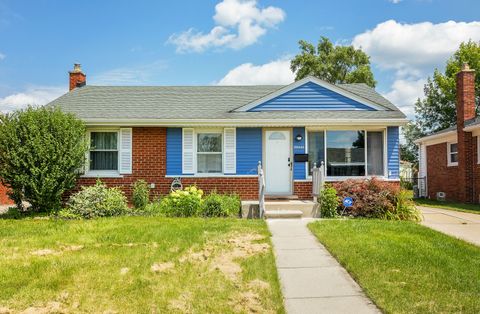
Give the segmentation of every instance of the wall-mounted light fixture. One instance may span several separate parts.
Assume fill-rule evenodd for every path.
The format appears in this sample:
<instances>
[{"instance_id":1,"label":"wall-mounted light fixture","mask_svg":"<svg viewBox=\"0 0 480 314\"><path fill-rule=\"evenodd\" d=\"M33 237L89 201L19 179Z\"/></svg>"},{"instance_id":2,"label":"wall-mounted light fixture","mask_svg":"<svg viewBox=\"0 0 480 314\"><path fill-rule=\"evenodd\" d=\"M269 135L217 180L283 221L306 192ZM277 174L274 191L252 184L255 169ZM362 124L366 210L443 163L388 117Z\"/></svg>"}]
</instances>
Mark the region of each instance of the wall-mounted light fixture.
<instances>
[{"instance_id":1,"label":"wall-mounted light fixture","mask_svg":"<svg viewBox=\"0 0 480 314\"><path fill-rule=\"evenodd\" d=\"M297 134L296 137L296 141L300 142L301 141L303 140L303 136L301 134Z\"/></svg>"}]
</instances>

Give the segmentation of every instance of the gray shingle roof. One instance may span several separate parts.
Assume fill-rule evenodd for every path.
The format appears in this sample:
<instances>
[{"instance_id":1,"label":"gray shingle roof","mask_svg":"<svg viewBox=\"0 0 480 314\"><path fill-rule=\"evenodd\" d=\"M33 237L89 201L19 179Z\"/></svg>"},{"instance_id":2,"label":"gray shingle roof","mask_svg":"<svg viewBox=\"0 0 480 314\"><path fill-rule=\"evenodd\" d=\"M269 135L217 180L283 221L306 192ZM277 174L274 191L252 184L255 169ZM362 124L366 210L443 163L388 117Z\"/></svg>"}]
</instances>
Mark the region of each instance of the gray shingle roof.
<instances>
[{"instance_id":1,"label":"gray shingle roof","mask_svg":"<svg viewBox=\"0 0 480 314\"><path fill-rule=\"evenodd\" d=\"M371 88L364 84L342 84L338 86L350 92L367 99L385 108L387 110L371 111L316 111L230 112L234 109L245 105L285 86L274 85L250 86L125 86L86 86L77 88L53 101L49 105L59 106L64 111L76 114L80 119L224 119L335 119L339 118L358 119L402 119L406 116L392 104Z\"/></svg>"}]
</instances>

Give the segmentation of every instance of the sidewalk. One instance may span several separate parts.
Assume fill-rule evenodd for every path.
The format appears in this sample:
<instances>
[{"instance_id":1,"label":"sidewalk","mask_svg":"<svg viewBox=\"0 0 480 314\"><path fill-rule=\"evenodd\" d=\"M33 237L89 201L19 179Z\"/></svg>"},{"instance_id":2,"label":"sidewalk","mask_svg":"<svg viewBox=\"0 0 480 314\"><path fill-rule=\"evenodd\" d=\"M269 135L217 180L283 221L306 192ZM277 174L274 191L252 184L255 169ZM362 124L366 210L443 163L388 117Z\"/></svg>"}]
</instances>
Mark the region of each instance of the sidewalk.
<instances>
[{"instance_id":1,"label":"sidewalk","mask_svg":"<svg viewBox=\"0 0 480 314\"><path fill-rule=\"evenodd\" d=\"M420 206L418 206L422 213L424 218L422 224L433 229L454 237L462 239L466 241L480 246L480 215L478 214L459 212L451 210Z\"/></svg>"},{"instance_id":2,"label":"sidewalk","mask_svg":"<svg viewBox=\"0 0 480 314\"><path fill-rule=\"evenodd\" d=\"M276 262L286 306L287 313L381 313L374 304L364 294L360 287L319 242L308 229L306 225L314 219L271 219L266 221L272 234L272 241L276 258Z\"/></svg>"}]
</instances>

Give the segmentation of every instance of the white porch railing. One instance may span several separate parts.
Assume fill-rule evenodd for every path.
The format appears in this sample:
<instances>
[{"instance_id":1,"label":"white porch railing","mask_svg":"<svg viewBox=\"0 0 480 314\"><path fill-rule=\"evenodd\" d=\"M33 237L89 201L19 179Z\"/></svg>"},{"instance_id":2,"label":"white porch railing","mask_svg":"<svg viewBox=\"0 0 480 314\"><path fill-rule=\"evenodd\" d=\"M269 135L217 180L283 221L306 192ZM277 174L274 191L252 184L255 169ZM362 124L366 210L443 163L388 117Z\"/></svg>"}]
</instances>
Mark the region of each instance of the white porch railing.
<instances>
[{"instance_id":1,"label":"white porch railing","mask_svg":"<svg viewBox=\"0 0 480 314\"><path fill-rule=\"evenodd\" d=\"M322 160L320 167L317 167L317 165L315 162L312 169L312 194L314 198L314 201L317 202L318 197L319 197L322 190L323 190L325 181L325 176L324 163Z\"/></svg>"},{"instance_id":2,"label":"white porch railing","mask_svg":"<svg viewBox=\"0 0 480 314\"><path fill-rule=\"evenodd\" d=\"M264 217L265 207L265 179L261 161L259 161L257 166L258 172L259 194L258 192L259 198L259 217L262 218Z\"/></svg>"}]
</instances>

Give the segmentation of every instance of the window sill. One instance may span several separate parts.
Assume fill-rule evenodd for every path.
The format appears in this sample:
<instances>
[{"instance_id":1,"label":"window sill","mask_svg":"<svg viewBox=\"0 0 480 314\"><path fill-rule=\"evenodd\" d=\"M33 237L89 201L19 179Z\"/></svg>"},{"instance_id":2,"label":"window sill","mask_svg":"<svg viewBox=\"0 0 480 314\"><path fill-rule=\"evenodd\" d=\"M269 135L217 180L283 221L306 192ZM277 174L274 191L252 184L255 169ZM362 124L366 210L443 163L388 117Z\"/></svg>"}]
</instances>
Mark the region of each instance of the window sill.
<instances>
[{"instance_id":1,"label":"window sill","mask_svg":"<svg viewBox=\"0 0 480 314\"><path fill-rule=\"evenodd\" d=\"M123 174L122 176L118 171L90 171L82 175L81 176L81 177L86 178L123 178Z\"/></svg>"},{"instance_id":2,"label":"window sill","mask_svg":"<svg viewBox=\"0 0 480 314\"><path fill-rule=\"evenodd\" d=\"M333 182L344 181L350 179L369 179L376 178L382 181L398 181L401 179L397 178L389 178L385 176L342 176L338 177L325 177L325 182ZM293 181L303 182L301 181L307 182L311 182L312 180L312 176L309 176L305 179L297 179Z\"/></svg>"},{"instance_id":3,"label":"window sill","mask_svg":"<svg viewBox=\"0 0 480 314\"><path fill-rule=\"evenodd\" d=\"M458 166L458 162L454 163L447 163L447 167L457 167Z\"/></svg>"},{"instance_id":4,"label":"window sill","mask_svg":"<svg viewBox=\"0 0 480 314\"><path fill-rule=\"evenodd\" d=\"M250 177L258 177L258 175L256 174L241 175L233 174L223 174L217 173L219 174L189 174L169 175L164 176L167 178L178 178L176 177L185 178L223 178L227 177L231 178Z\"/></svg>"}]
</instances>

